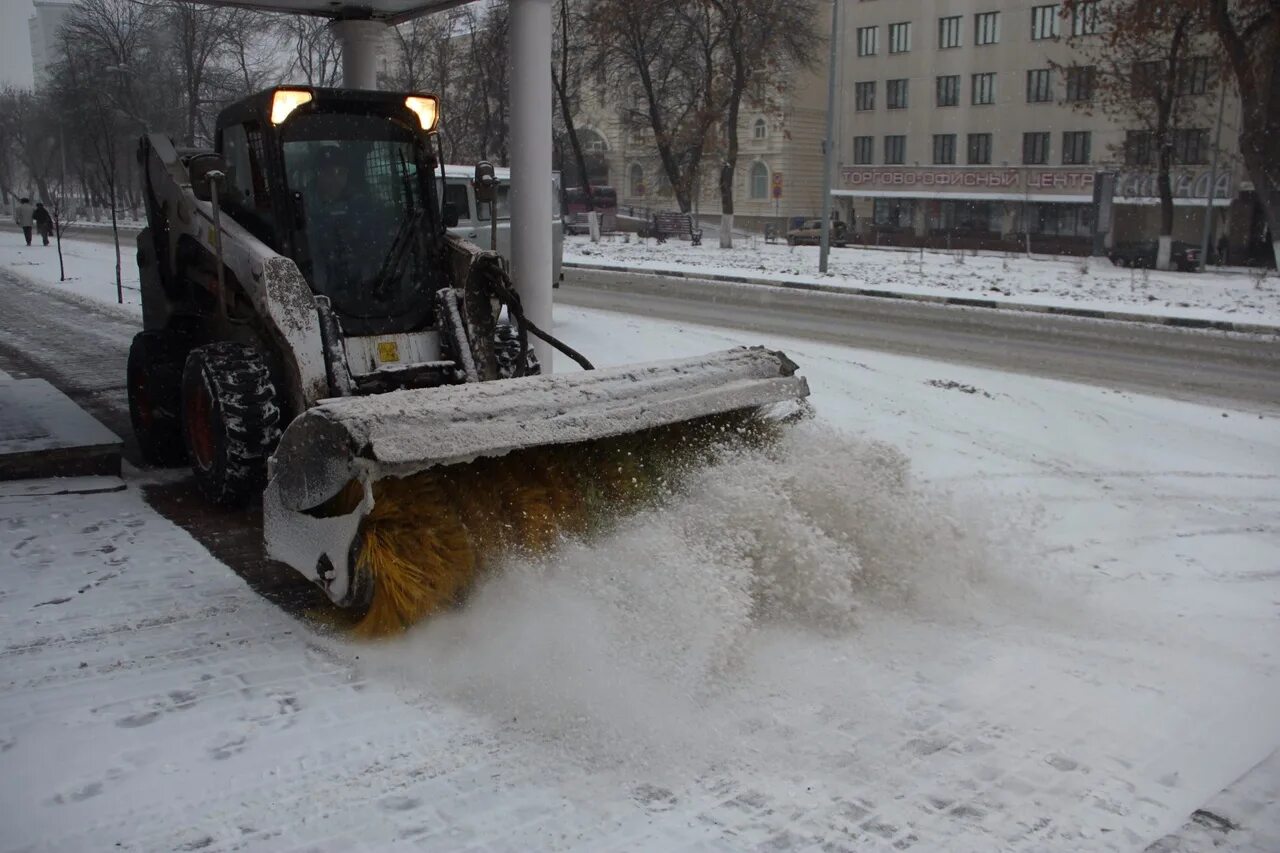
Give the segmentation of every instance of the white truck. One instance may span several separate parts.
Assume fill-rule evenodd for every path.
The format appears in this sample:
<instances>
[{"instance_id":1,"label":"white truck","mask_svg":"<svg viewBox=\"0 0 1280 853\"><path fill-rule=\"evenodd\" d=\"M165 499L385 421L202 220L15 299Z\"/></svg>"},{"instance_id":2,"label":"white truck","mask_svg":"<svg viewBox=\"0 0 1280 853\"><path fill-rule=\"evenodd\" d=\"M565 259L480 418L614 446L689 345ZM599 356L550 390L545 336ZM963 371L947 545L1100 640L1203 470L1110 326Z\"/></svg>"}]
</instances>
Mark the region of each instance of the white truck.
<instances>
[{"instance_id":1,"label":"white truck","mask_svg":"<svg viewBox=\"0 0 1280 853\"><path fill-rule=\"evenodd\" d=\"M444 202L454 204L459 214L458 224L448 230L452 233L487 249L492 248L509 261L511 217L509 203L510 169L495 166L494 171L498 184L496 247L491 247L491 214L489 202L477 201L472 183L474 176L474 166L446 165L441 196ZM553 194L555 208L552 212L553 254L553 283L557 288L562 278L562 263L564 227L559 205L560 199L558 185Z\"/></svg>"}]
</instances>

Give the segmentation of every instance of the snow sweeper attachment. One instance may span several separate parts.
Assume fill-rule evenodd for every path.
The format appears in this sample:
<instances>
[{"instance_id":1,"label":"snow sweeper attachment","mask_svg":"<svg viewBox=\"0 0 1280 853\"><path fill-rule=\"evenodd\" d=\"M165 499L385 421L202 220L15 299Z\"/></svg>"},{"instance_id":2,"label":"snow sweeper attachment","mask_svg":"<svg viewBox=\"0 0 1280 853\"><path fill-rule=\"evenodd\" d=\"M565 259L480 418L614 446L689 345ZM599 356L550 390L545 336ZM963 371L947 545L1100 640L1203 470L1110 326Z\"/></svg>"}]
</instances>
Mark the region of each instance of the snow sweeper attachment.
<instances>
[{"instance_id":1,"label":"snow sweeper attachment","mask_svg":"<svg viewBox=\"0 0 1280 853\"><path fill-rule=\"evenodd\" d=\"M652 502L679 486L681 474L707 462L727 446L766 441L782 422L806 411L807 384L785 354L756 347L735 349L698 357L557 375L542 375L326 400L302 413L286 428L272 460L263 506L267 553L293 566L324 589L334 603L354 610L357 634L376 636L399 632L421 618L457 602L488 564L507 553L547 553L562 536L585 536L628 511Z\"/></svg>"}]
</instances>

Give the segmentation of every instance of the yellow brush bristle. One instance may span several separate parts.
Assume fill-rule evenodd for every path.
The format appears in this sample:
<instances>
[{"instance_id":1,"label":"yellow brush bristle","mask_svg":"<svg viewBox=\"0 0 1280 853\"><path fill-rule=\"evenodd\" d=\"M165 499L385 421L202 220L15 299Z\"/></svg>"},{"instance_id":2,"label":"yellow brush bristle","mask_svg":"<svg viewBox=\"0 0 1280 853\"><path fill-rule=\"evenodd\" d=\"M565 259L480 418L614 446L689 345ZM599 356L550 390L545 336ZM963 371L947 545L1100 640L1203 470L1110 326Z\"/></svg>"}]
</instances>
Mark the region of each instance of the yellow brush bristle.
<instances>
[{"instance_id":1,"label":"yellow brush bristle","mask_svg":"<svg viewBox=\"0 0 1280 853\"><path fill-rule=\"evenodd\" d=\"M758 439L771 431L742 413L733 413L586 444L534 448L464 464L436 468L405 478L384 480L374 484L375 507L363 523L356 569L372 580L372 602L352 630L358 636L369 638L398 634L423 618L459 603L487 565L503 554L518 552L541 554L553 549L562 536L583 536L632 508L657 501L691 466L705 462L716 448Z\"/></svg>"}]
</instances>

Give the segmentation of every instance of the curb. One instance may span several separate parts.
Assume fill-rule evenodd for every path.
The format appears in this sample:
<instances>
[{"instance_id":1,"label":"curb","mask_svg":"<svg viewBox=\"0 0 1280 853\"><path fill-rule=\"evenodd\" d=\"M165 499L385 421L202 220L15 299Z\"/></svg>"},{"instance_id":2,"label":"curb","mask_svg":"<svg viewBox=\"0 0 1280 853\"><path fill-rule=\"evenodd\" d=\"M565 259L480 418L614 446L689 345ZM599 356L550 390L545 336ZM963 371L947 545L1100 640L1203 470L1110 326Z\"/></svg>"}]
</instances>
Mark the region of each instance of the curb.
<instances>
[{"instance_id":1,"label":"curb","mask_svg":"<svg viewBox=\"0 0 1280 853\"><path fill-rule=\"evenodd\" d=\"M663 270L633 270L622 267L564 261L561 268L690 280L699 280L820 292L838 295L889 299L995 310L1013 311L1101 320L1144 323L1192 329L1280 336L1280 325L1214 320L1184 317L1034 304L970 297L952 297L820 284L811 282L796 282L731 275Z\"/></svg>"}]
</instances>

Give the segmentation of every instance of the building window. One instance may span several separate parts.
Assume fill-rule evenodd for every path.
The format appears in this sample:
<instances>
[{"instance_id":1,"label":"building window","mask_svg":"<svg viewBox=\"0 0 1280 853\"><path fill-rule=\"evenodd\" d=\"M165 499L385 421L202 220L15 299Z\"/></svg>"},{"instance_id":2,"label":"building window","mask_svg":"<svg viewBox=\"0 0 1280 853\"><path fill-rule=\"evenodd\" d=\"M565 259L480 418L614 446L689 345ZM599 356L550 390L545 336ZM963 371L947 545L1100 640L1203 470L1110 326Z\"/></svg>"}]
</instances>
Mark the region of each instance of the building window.
<instances>
[{"instance_id":1,"label":"building window","mask_svg":"<svg viewBox=\"0 0 1280 853\"><path fill-rule=\"evenodd\" d=\"M955 163L956 134L935 134L933 138L933 163L937 165L951 165Z\"/></svg>"},{"instance_id":2,"label":"building window","mask_svg":"<svg viewBox=\"0 0 1280 853\"><path fill-rule=\"evenodd\" d=\"M1098 12L1096 0L1084 0L1073 7L1070 14L1071 20L1071 33L1073 37L1095 34L1098 29Z\"/></svg>"},{"instance_id":3,"label":"building window","mask_svg":"<svg viewBox=\"0 0 1280 853\"><path fill-rule=\"evenodd\" d=\"M890 24L888 28L890 43L889 53L893 54L909 52L911 44L911 22L898 23Z\"/></svg>"},{"instance_id":4,"label":"building window","mask_svg":"<svg viewBox=\"0 0 1280 853\"><path fill-rule=\"evenodd\" d=\"M1070 102L1083 102L1092 101L1095 75L1095 66L1072 66L1066 70L1066 100Z\"/></svg>"},{"instance_id":5,"label":"building window","mask_svg":"<svg viewBox=\"0 0 1280 853\"><path fill-rule=\"evenodd\" d=\"M962 16L939 17L939 39L938 44L940 49L956 48L961 46L961 36Z\"/></svg>"},{"instance_id":6,"label":"building window","mask_svg":"<svg viewBox=\"0 0 1280 853\"><path fill-rule=\"evenodd\" d=\"M1152 133L1148 130L1127 130L1124 146L1125 164L1133 166L1149 166L1152 161Z\"/></svg>"},{"instance_id":7,"label":"building window","mask_svg":"<svg viewBox=\"0 0 1280 853\"><path fill-rule=\"evenodd\" d=\"M972 75L972 89L971 96L972 104L977 105L993 104L995 100L995 86L996 74L991 72Z\"/></svg>"},{"instance_id":8,"label":"building window","mask_svg":"<svg viewBox=\"0 0 1280 853\"><path fill-rule=\"evenodd\" d=\"M987 12L975 14L975 44L980 45L989 45L999 43L999 12Z\"/></svg>"},{"instance_id":9,"label":"building window","mask_svg":"<svg viewBox=\"0 0 1280 853\"><path fill-rule=\"evenodd\" d=\"M1041 40L1059 37L1059 8L1057 3L1036 6L1032 8L1032 17L1031 36L1032 40Z\"/></svg>"},{"instance_id":10,"label":"building window","mask_svg":"<svg viewBox=\"0 0 1280 853\"><path fill-rule=\"evenodd\" d=\"M873 156L874 138L871 136L856 136L853 141L853 161L855 165L869 165L873 163Z\"/></svg>"},{"instance_id":11,"label":"building window","mask_svg":"<svg viewBox=\"0 0 1280 853\"><path fill-rule=\"evenodd\" d=\"M1187 165L1202 165L1207 162L1208 146L1208 131L1204 129L1185 129L1173 131L1173 155L1176 163Z\"/></svg>"},{"instance_id":12,"label":"building window","mask_svg":"<svg viewBox=\"0 0 1280 853\"><path fill-rule=\"evenodd\" d=\"M1051 75L1050 69L1032 69L1027 72L1027 102L1032 103L1048 102L1052 100Z\"/></svg>"},{"instance_id":13,"label":"building window","mask_svg":"<svg viewBox=\"0 0 1280 853\"><path fill-rule=\"evenodd\" d=\"M767 136L767 124L763 118L759 118L754 122L753 129L753 138L756 140L764 140Z\"/></svg>"},{"instance_id":14,"label":"building window","mask_svg":"<svg viewBox=\"0 0 1280 853\"><path fill-rule=\"evenodd\" d=\"M855 107L857 111L867 111L875 109L875 99L876 85L875 81L868 81L855 83Z\"/></svg>"},{"instance_id":15,"label":"building window","mask_svg":"<svg viewBox=\"0 0 1280 853\"><path fill-rule=\"evenodd\" d=\"M960 75L949 75L937 77L937 107L950 107L959 105L959 97Z\"/></svg>"},{"instance_id":16,"label":"building window","mask_svg":"<svg viewBox=\"0 0 1280 853\"><path fill-rule=\"evenodd\" d=\"M645 193L644 170L640 164L636 163L631 165L628 173L629 191L629 195L633 197L643 197Z\"/></svg>"},{"instance_id":17,"label":"building window","mask_svg":"<svg viewBox=\"0 0 1280 853\"><path fill-rule=\"evenodd\" d=\"M1143 61L1133 63L1131 75L1132 95L1136 99L1157 97L1161 91L1161 83L1164 73L1164 64L1159 61Z\"/></svg>"},{"instance_id":18,"label":"building window","mask_svg":"<svg viewBox=\"0 0 1280 853\"><path fill-rule=\"evenodd\" d=\"M1090 163L1091 132L1087 131L1069 131L1063 133L1063 142L1062 165L1081 165Z\"/></svg>"},{"instance_id":19,"label":"building window","mask_svg":"<svg viewBox=\"0 0 1280 853\"><path fill-rule=\"evenodd\" d=\"M886 105L888 109L906 109L908 105L908 79L898 79L888 80L886 84Z\"/></svg>"},{"instance_id":20,"label":"building window","mask_svg":"<svg viewBox=\"0 0 1280 853\"><path fill-rule=\"evenodd\" d=\"M1208 57L1191 57L1183 62L1179 70L1177 89L1177 95L1196 95L1205 94L1208 89L1210 77L1210 61Z\"/></svg>"},{"instance_id":21,"label":"building window","mask_svg":"<svg viewBox=\"0 0 1280 853\"><path fill-rule=\"evenodd\" d=\"M878 26L857 27L857 52L859 57L871 56L876 55L878 48Z\"/></svg>"},{"instance_id":22,"label":"building window","mask_svg":"<svg viewBox=\"0 0 1280 853\"><path fill-rule=\"evenodd\" d=\"M758 161L752 164L750 172L750 198L754 200L762 200L768 197L769 174L767 166L762 162Z\"/></svg>"},{"instance_id":23,"label":"building window","mask_svg":"<svg viewBox=\"0 0 1280 853\"><path fill-rule=\"evenodd\" d=\"M1029 132L1023 134L1023 165L1046 165L1049 160L1050 132Z\"/></svg>"},{"instance_id":24,"label":"building window","mask_svg":"<svg viewBox=\"0 0 1280 853\"><path fill-rule=\"evenodd\" d=\"M967 164L972 165L989 165L991 161L992 133L970 133L967 139Z\"/></svg>"},{"instance_id":25,"label":"building window","mask_svg":"<svg viewBox=\"0 0 1280 853\"><path fill-rule=\"evenodd\" d=\"M904 135L886 135L884 138L884 163L887 165L900 165L905 164L906 138Z\"/></svg>"}]
</instances>

